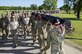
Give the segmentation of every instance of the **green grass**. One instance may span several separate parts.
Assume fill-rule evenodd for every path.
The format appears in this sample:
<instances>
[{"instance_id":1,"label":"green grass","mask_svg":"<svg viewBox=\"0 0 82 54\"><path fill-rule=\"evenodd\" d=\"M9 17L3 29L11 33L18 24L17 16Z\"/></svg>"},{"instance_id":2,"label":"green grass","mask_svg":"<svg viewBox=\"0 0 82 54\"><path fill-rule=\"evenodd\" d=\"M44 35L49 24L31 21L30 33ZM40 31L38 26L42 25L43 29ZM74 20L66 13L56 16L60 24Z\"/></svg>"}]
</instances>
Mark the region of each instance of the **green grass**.
<instances>
[{"instance_id":1,"label":"green grass","mask_svg":"<svg viewBox=\"0 0 82 54\"><path fill-rule=\"evenodd\" d=\"M63 18L75 18L77 17L73 14L53 14L53 16L57 16Z\"/></svg>"},{"instance_id":2,"label":"green grass","mask_svg":"<svg viewBox=\"0 0 82 54\"><path fill-rule=\"evenodd\" d=\"M72 41L82 46L82 21L72 21L72 24L75 29L75 32L74 33L70 35L66 35L67 38L75 38L70 40L72 40Z\"/></svg>"},{"instance_id":3,"label":"green grass","mask_svg":"<svg viewBox=\"0 0 82 54\"><path fill-rule=\"evenodd\" d=\"M66 38L73 38L71 39L70 40L77 44L82 46L82 20L75 20L71 20L72 24L72 26L76 29L74 30L76 31L69 35L66 35ZM55 16L63 18L70 18L68 19L72 18L72 19L76 19L76 16L73 14L53 14L53 16ZM81 18L82 19L82 15Z\"/></svg>"},{"instance_id":4,"label":"green grass","mask_svg":"<svg viewBox=\"0 0 82 54\"><path fill-rule=\"evenodd\" d=\"M0 14L6 14L6 10L0 10Z\"/></svg>"}]
</instances>

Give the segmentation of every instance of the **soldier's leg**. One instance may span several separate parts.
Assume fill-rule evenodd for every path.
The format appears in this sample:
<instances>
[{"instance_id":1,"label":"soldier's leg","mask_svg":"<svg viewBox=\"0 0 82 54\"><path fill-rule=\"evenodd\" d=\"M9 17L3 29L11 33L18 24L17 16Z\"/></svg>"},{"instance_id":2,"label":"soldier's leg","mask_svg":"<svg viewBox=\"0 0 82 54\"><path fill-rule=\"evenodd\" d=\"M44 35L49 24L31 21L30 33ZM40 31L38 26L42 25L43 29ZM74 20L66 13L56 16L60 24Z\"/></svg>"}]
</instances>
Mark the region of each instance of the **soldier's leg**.
<instances>
[{"instance_id":1,"label":"soldier's leg","mask_svg":"<svg viewBox=\"0 0 82 54\"><path fill-rule=\"evenodd\" d=\"M24 25L24 37L25 39L27 35L26 26L27 25Z\"/></svg>"},{"instance_id":2,"label":"soldier's leg","mask_svg":"<svg viewBox=\"0 0 82 54\"><path fill-rule=\"evenodd\" d=\"M12 31L10 31L13 38L13 48L17 47L15 45L15 38L14 31L10 30Z\"/></svg>"},{"instance_id":3,"label":"soldier's leg","mask_svg":"<svg viewBox=\"0 0 82 54\"><path fill-rule=\"evenodd\" d=\"M40 29L39 27L38 32L38 40L40 48L40 50L42 54L46 54L45 49L44 51L45 45L44 41L45 43L44 39L44 35L41 27Z\"/></svg>"},{"instance_id":4,"label":"soldier's leg","mask_svg":"<svg viewBox=\"0 0 82 54\"><path fill-rule=\"evenodd\" d=\"M42 33L41 40L42 40L42 44L41 42L43 54L46 54L46 48L45 50L46 46L46 43L45 36L43 32L43 29L41 33Z\"/></svg>"},{"instance_id":5,"label":"soldier's leg","mask_svg":"<svg viewBox=\"0 0 82 54\"><path fill-rule=\"evenodd\" d=\"M42 43L41 34L41 28L38 28L38 40L40 48L41 48Z\"/></svg>"},{"instance_id":6,"label":"soldier's leg","mask_svg":"<svg viewBox=\"0 0 82 54\"><path fill-rule=\"evenodd\" d=\"M5 31L6 32L6 36L9 37L9 31L7 27Z\"/></svg>"},{"instance_id":7,"label":"soldier's leg","mask_svg":"<svg viewBox=\"0 0 82 54\"><path fill-rule=\"evenodd\" d=\"M51 54L51 49L50 42L45 43L47 44L45 48L44 49L46 52L46 54Z\"/></svg>"},{"instance_id":8,"label":"soldier's leg","mask_svg":"<svg viewBox=\"0 0 82 54\"><path fill-rule=\"evenodd\" d=\"M59 54L64 54L62 47L62 41L60 44L60 49Z\"/></svg>"},{"instance_id":9,"label":"soldier's leg","mask_svg":"<svg viewBox=\"0 0 82 54\"><path fill-rule=\"evenodd\" d=\"M55 44L52 43L51 46L51 54L58 54L59 52L59 46Z\"/></svg>"},{"instance_id":10,"label":"soldier's leg","mask_svg":"<svg viewBox=\"0 0 82 54\"><path fill-rule=\"evenodd\" d=\"M34 44L37 39L37 30L38 30L36 26L34 27L33 28L32 32L33 38L33 42Z\"/></svg>"},{"instance_id":11,"label":"soldier's leg","mask_svg":"<svg viewBox=\"0 0 82 54\"><path fill-rule=\"evenodd\" d=\"M42 27L42 35L43 33L42 40L42 45L43 43L42 47L43 45L43 50L45 54L46 54L46 52L48 48L49 43L48 45L46 44L50 42L47 42L47 32L46 27Z\"/></svg>"},{"instance_id":12,"label":"soldier's leg","mask_svg":"<svg viewBox=\"0 0 82 54\"><path fill-rule=\"evenodd\" d=\"M18 38L17 34L17 30L12 32L14 33L12 34L13 36L13 46L14 48L17 47L17 40Z\"/></svg>"},{"instance_id":13,"label":"soldier's leg","mask_svg":"<svg viewBox=\"0 0 82 54\"><path fill-rule=\"evenodd\" d=\"M26 30L27 34L25 35L29 36L29 34L30 26L26 25Z\"/></svg>"},{"instance_id":14,"label":"soldier's leg","mask_svg":"<svg viewBox=\"0 0 82 54\"><path fill-rule=\"evenodd\" d=\"M5 28L2 28L2 37L3 41L5 39L7 39L5 32Z\"/></svg>"},{"instance_id":15,"label":"soldier's leg","mask_svg":"<svg viewBox=\"0 0 82 54\"><path fill-rule=\"evenodd\" d=\"M64 36L60 36L60 41L59 39L60 43L60 54L64 54L62 47L64 47L62 45L64 40Z\"/></svg>"},{"instance_id":16,"label":"soldier's leg","mask_svg":"<svg viewBox=\"0 0 82 54\"><path fill-rule=\"evenodd\" d=\"M41 42L42 40L41 45L41 49L43 54L46 54L46 42L42 34Z\"/></svg>"}]
</instances>

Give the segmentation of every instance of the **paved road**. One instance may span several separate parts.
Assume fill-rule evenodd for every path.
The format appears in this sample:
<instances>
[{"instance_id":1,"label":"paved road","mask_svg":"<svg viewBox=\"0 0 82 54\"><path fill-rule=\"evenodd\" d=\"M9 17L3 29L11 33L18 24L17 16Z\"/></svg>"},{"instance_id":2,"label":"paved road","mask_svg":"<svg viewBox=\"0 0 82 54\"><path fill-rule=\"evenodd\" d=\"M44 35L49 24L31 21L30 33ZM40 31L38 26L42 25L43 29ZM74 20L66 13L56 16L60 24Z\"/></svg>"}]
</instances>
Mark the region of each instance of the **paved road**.
<instances>
[{"instance_id":1,"label":"paved road","mask_svg":"<svg viewBox=\"0 0 82 54\"><path fill-rule=\"evenodd\" d=\"M82 54L82 51L79 51L79 50L72 47L68 45L64 44L63 46L65 54Z\"/></svg>"},{"instance_id":2,"label":"paved road","mask_svg":"<svg viewBox=\"0 0 82 54\"><path fill-rule=\"evenodd\" d=\"M32 45L33 41L32 41L31 37L27 37L26 39L22 38L19 38L18 40L18 44L19 46L15 48L12 48L13 44L12 42L12 38L8 38L10 39L8 40L4 43L3 42L5 41L0 40L1 41L0 44L0 54L40 54L39 45L38 44ZM2 43L3 43L3 44L2 45Z\"/></svg>"},{"instance_id":3,"label":"paved road","mask_svg":"<svg viewBox=\"0 0 82 54\"><path fill-rule=\"evenodd\" d=\"M32 45L33 42L32 41L31 37L27 37L27 39L19 38L18 43L19 41L19 46L16 48L12 48L12 38L11 38L4 43L1 43L4 41L0 40L0 54L40 54L39 45L38 44ZM63 49L65 53L66 54L82 54L82 52L72 47L65 44L63 45ZM48 54L50 54L50 50L48 50Z\"/></svg>"}]
</instances>

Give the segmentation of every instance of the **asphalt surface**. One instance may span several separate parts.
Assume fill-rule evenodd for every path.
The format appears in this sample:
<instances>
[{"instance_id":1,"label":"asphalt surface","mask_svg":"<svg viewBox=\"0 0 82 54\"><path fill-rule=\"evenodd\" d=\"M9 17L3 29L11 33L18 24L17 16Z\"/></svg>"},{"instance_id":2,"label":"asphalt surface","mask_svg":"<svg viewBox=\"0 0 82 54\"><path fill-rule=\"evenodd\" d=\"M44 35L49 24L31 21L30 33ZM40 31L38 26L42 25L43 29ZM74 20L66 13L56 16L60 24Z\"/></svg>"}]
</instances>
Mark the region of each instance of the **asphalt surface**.
<instances>
[{"instance_id":1,"label":"asphalt surface","mask_svg":"<svg viewBox=\"0 0 82 54\"><path fill-rule=\"evenodd\" d=\"M82 51L77 50L79 49L74 48L71 46L64 44L63 46L64 50L63 48L65 54L82 54Z\"/></svg>"},{"instance_id":2,"label":"asphalt surface","mask_svg":"<svg viewBox=\"0 0 82 54\"><path fill-rule=\"evenodd\" d=\"M13 47L12 38L7 38L9 39L5 41L0 39L0 54L40 54L40 51L38 43L34 45L32 45L33 42L31 36L27 37L26 39L22 38L19 38L18 41L18 47L14 48ZM63 48L64 54L82 54L82 52L77 49L74 48L68 45L64 44L63 43ZM50 52L50 48L47 52L47 54L52 54Z\"/></svg>"}]
</instances>

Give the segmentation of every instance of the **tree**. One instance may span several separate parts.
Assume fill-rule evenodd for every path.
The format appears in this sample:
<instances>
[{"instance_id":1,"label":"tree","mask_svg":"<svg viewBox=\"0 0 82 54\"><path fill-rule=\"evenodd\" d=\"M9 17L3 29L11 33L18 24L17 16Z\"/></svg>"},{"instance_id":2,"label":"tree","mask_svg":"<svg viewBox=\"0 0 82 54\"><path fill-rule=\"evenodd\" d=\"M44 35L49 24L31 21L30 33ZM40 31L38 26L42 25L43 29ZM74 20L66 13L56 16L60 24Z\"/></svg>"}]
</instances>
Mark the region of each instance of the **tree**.
<instances>
[{"instance_id":1,"label":"tree","mask_svg":"<svg viewBox=\"0 0 82 54\"><path fill-rule=\"evenodd\" d=\"M43 6L41 4L38 8L38 10L43 10Z\"/></svg>"},{"instance_id":2,"label":"tree","mask_svg":"<svg viewBox=\"0 0 82 54\"><path fill-rule=\"evenodd\" d=\"M43 4L39 6L38 9L39 10L48 10L47 6L44 4Z\"/></svg>"},{"instance_id":3,"label":"tree","mask_svg":"<svg viewBox=\"0 0 82 54\"><path fill-rule=\"evenodd\" d=\"M67 14L68 14L71 8L68 4L63 5L61 8L60 6L60 10L65 10Z\"/></svg>"},{"instance_id":4,"label":"tree","mask_svg":"<svg viewBox=\"0 0 82 54\"><path fill-rule=\"evenodd\" d=\"M65 3L69 5L70 3L72 7L73 5L73 9L77 14L77 18L80 19L80 13L82 6L82 0L64 0Z\"/></svg>"},{"instance_id":5,"label":"tree","mask_svg":"<svg viewBox=\"0 0 82 54\"><path fill-rule=\"evenodd\" d=\"M77 13L77 18L80 19L80 13L82 6L82 0L79 0L77 4L77 9L76 7Z\"/></svg>"},{"instance_id":6,"label":"tree","mask_svg":"<svg viewBox=\"0 0 82 54\"><path fill-rule=\"evenodd\" d=\"M32 4L30 7L31 10L37 10L38 8L39 7L35 4Z\"/></svg>"},{"instance_id":7,"label":"tree","mask_svg":"<svg viewBox=\"0 0 82 54\"><path fill-rule=\"evenodd\" d=\"M29 7L25 7L17 6L0 6L0 10L23 10L21 9L25 10L29 10L30 8Z\"/></svg>"},{"instance_id":8,"label":"tree","mask_svg":"<svg viewBox=\"0 0 82 54\"><path fill-rule=\"evenodd\" d=\"M50 10L50 9L54 10L56 8L57 4L57 0L44 0L43 3L46 8L46 9Z\"/></svg>"}]
</instances>

